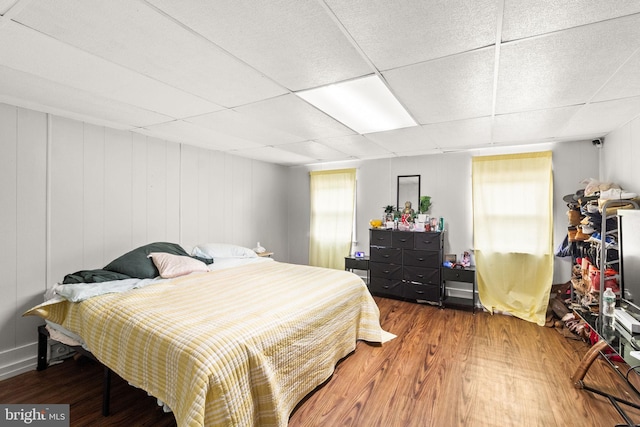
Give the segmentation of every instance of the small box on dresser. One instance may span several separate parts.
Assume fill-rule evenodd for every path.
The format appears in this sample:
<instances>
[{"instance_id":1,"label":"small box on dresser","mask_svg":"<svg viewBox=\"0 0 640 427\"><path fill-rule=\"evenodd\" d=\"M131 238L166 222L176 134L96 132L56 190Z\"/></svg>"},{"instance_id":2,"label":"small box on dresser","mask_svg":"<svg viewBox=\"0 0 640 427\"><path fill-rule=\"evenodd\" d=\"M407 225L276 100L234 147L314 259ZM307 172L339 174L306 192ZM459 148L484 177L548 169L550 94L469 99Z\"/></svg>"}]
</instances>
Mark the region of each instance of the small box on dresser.
<instances>
[{"instance_id":1,"label":"small box on dresser","mask_svg":"<svg viewBox=\"0 0 640 427\"><path fill-rule=\"evenodd\" d=\"M432 303L441 304L443 283L440 270L443 259L443 232L411 232L390 230L370 229L370 290L374 295L417 301L426 301Z\"/></svg>"}]
</instances>

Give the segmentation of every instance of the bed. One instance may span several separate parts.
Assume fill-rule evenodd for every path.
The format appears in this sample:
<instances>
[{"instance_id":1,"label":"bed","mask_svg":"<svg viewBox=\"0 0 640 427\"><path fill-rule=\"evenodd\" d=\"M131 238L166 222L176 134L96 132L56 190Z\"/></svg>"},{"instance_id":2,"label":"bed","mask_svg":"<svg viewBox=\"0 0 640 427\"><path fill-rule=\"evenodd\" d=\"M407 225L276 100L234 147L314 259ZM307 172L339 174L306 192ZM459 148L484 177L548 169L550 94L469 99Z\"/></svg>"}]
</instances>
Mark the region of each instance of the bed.
<instances>
[{"instance_id":1,"label":"bed","mask_svg":"<svg viewBox=\"0 0 640 427\"><path fill-rule=\"evenodd\" d=\"M380 344L390 336L380 328L378 308L362 280L351 272L284 263L268 258L260 258L241 247L235 247L231 254L247 256L220 256L219 244L198 245L190 255L143 251L156 269L153 277L134 277L88 283L80 282L57 286L55 296L24 314L39 316L82 339L84 347L107 367L135 386L143 389L166 404L172 411L179 426L286 426L292 410L301 399L330 377L337 362L355 350L357 339ZM208 265L201 261L208 257L214 261ZM179 263L190 264L189 268L174 265Z\"/></svg>"}]
</instances>

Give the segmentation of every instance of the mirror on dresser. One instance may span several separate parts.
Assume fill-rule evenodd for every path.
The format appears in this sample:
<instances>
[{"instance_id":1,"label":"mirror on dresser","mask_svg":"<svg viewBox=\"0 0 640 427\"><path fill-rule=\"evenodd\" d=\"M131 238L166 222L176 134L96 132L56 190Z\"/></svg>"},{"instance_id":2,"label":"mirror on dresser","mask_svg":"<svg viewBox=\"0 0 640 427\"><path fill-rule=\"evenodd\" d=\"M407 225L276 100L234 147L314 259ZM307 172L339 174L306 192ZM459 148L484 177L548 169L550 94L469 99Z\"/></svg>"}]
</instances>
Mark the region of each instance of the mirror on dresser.
<instances>
[{"instance_id":1,"label":"mirror on dresser","mask_svg":"<svg viewBox=\"0 0 640 427\"><path fill-rule=\"evenodd\" d=\"M397 177L397 201L396 205L398 210L402 211L403 208L406 201L410 201L413 209L417 212L419 210L421 175L402 175Z\"/></svg>"}]
</instances>

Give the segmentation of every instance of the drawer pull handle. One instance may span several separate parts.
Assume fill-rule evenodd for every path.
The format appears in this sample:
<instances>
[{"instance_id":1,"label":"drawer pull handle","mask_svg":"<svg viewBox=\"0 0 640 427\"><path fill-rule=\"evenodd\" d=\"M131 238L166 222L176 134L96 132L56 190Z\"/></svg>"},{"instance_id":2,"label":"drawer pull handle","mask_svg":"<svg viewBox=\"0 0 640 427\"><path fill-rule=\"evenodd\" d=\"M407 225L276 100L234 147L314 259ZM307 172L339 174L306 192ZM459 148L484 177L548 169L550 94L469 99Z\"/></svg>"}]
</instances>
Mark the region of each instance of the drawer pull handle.
<instances>
[{"instance_id":1,"label":"drawer pull handle","mask_svg":"<svg viewBox=\"0 0 640 427\"><path fill-rule=\"evenodd\" d=\"M384 258L388 258L391 256L387 255L383 255Z\"/></svg>"},{"instance_id":2,"label":"drawer pull handle","mask_svg":"<svg viewBox=\"0 0 640 427\"><path fill-rule=\"evenodd\" d=\"M401 242L405 242L408 240L406 239L400 239Z\"/></svg>"},{"instance_id":3,"label":"drawer pull handle","mask_svg":"<svg viewBox=\"0 0 640 427\"><path fill-rule=\"evenodd\" d=\"M423 261L426 259L424 258L417 258L418 261Z\"/></svg>"},{"instance_id":4,"label":"drawer pull handle","mask_svg":"<svg viewBox=\"0 0 640 427\"><path fill-rule=\"evenodd\" d=\"M424 278L424 275L418 274L417 277L422 278Z\"/></svg>"}]
</instances>

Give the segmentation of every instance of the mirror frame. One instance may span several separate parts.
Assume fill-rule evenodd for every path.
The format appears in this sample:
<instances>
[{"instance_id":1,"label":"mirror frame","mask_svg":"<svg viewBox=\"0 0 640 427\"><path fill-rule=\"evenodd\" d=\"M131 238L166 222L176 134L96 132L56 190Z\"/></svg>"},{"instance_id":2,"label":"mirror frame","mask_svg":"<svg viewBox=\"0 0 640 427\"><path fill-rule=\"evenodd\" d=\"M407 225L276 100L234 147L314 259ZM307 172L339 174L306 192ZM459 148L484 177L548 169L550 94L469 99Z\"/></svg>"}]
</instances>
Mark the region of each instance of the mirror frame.
<instances>
[{"instance_id":1,"label":"mirror frame","mask_svg":"<svg viewBox=\"0 0 640 427\"><path fill-rule=\"evenodd\" d=\"M404 208L404 203L409 200L412 204L412 208L417 214L419 211L420 202L421 180L421 175L398 175L397 178L397 192L396 209L400 211ZM417 189L416 193L410 196L404 197L405 192L403 194L404 200L400 204L400 195L401 181L407 178L417 178Z\"/></svg>"}]
</instances>

